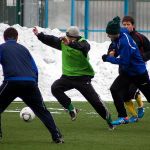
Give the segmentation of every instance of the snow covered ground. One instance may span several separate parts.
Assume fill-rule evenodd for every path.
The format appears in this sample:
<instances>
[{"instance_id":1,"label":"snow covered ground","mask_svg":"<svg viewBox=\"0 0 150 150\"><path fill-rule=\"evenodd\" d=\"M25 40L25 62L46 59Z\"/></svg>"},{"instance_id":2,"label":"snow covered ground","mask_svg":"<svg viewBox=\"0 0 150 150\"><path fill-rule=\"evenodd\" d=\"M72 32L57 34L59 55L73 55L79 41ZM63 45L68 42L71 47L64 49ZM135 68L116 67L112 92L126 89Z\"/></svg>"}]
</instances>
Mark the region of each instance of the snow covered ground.
<instances>
[{"instance_id":1,"label":"snow covered ground","mask_svg":"<svg viewBox=\"0 0 150 150\"><path fill-rule=\"evenodd\" d=\"M13 27L17 29L19 33L19 37L18 42L23 45L27 47L30 51L35 60L39 70L39 88L40 88L45 101L53 100L57 100L52 96L51 91L51 86L53 82L61 76L61 51L52 48L41 43L33 33L32 28L22 27L19 25L13 25ZM97 43L93 41L89 41L90 45L91 45L91 49L89 53L90 59L90 61L94 69L96 74L92 81L92 83L94 87L100 96L104 101L112 101L112 98L110 94L109 88L113 81L116 77L118 74L118 66L106 62L104 63L101 58L102 55L107 52L108 47L110 43L111 42L107 41L103 43ZM72 100L79 101L83 101L85 100L83 96L77 91L75 89L66 92L68 96L70 96ZM53 30L46 28L48 29L37 27L39 31L39 32L43 32L47 34L54 35L59 37L64 35L64 33L63 33L57 29L53 29ZM0 43L3 43L3 32L9 25L0 23ZM0 81L4 80L3 79L2 75L2 71L0 71ZM150 65L148 65L148 70L150 70Z\"/></svg>"}]
</instances>

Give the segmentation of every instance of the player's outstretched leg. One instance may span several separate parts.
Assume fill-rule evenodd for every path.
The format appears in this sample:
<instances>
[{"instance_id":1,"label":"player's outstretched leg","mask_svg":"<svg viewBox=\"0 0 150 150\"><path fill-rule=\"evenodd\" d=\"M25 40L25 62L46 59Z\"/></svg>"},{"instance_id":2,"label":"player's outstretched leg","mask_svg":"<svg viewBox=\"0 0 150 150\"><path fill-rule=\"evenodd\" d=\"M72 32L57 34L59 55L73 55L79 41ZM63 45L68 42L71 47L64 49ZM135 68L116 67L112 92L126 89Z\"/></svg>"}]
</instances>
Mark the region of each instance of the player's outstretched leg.
<instances>
[{"instance_id":1,"label":"player's outstretched leg","mask_svg":"<svg viewBox=\"0 0 150 150\"><path fill-rule=\"evenodd\" d=\"M113 121L112 120L112 125L118 125L125 124L129 123L129 121L128 117L118 117L118 119Z\"/></svg>"}]
</instances>

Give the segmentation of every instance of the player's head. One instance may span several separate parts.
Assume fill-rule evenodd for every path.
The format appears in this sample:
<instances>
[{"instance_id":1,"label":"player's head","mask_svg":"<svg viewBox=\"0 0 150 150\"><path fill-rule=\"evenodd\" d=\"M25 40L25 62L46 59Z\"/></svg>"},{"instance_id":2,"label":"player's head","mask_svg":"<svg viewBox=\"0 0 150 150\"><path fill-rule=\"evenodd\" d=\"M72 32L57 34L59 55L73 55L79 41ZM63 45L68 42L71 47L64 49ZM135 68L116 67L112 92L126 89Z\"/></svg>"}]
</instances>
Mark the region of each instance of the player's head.
<instances>
[{"instance_id":1,"label":"player's head","mask_svg":"<svg viewBox=\"0 0 150 150\"><path fill-rule=\"evenodd\" d=\"M120 19L117 15L117 17L113 18L113 20L109 21L106 28L106 32L108 36L112 41L119 37L120 31Z\"/></svg>"},{"instance_id":2,"label":"player's head","mask_svg":"<svg viewBox=\"0 0 150 150\"><path fill-rule=\"evenodd\" d=\"M10 40L16 40L17 42L18 37L18 33L16 29L12 27L8 27L10 28L7 28L4 32L3 36L5 41Z\"/></svg>"},{"instance_id":3,"label":"player's head","mask_svg":"<svg viewBox=\"0 0 150 150\"><path fill-rule=\"evenodd\" d=\"M124 16L122 20L122 25L130 31L128 32L132 32L135 28L135 24L134 26L135 22L133 18L134 17L128 16Z\"/></svg>"},{"instance_id":4,"label":"player's head","mask_svg":"<svg viewBox=\"0 0 150 150\"><path fill-rule=\"evenodd\" d=\"M80 36L80 32L78 27L76 26L71 26L67 29L66 34L66 36L70 38L79 38Z\"/></svg>"},{"instance_id":5,"label":"player's head","mask_svg":"<svg viewBox=\"0 0 150 150\"><path fill-rule=\"evenodd\" d=\"M130 16L124 16L122 20L122 24L124 22L130 22L133 26L135 23L134 18Z\"/></svg>"}]
</instances>

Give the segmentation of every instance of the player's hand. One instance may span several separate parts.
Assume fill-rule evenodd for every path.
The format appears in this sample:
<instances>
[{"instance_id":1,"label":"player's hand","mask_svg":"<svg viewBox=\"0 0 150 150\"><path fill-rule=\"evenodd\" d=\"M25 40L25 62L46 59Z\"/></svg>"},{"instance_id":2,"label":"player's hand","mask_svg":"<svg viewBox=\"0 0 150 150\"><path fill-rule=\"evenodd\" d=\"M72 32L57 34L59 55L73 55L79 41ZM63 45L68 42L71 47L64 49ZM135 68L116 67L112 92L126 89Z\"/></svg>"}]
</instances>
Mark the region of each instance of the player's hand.
<instances>
[{"instance_id":1,"label":"player's hand","mask_svg":"<svg viewBox=\"0 0 150 150\"><path fill-rule=\"evenodd\" d=\"M109 56L113 56L114 58L115 54L115 50L111 50L108 54Z\"/></svg>"},{"instance_id":2,"label":"player's hand","mask_svg":"<svg viewBox=\"0 0 150 150\"><path fill-rule=\"evenodd\" d=\"M69 45L70 42L69 37L68 39L65 35L64 37L61 37L62 42L66 45Z\"/></svg>"},{"instance_id":3,"label":"player's hand","mask_svg":"<svg viewBox=\"0 0 150 150\"><path fill-rule=\"evenodd\" d=\"M37 36L38 34L38 30L35 26L33 29L33 33Z\"/></svg>"},{"instance_id":4,"label":"player's hand","mask_svg":"<svg viewBox=\"0 0 150 150\"><path fill-rule=\"evenodd\" d=\"M105 54L102 56L102 59L105 63L106 61L106 60L108 56L109 55Z\"/></svg>"}]
</instances>

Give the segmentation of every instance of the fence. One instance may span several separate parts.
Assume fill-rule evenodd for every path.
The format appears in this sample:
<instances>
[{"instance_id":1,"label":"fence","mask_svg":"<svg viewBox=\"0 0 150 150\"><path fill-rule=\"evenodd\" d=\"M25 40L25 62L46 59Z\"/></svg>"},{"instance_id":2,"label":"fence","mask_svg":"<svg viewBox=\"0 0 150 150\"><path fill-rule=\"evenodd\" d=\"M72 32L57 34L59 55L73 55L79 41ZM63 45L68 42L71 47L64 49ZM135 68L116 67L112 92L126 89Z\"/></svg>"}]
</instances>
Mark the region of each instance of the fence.
<instances>
[{"instance_id":1,"label":"fence","mask_svg":"<svg viewBox=\"0 0 150 150\"><path fill-rule=\"evenodd\" d=\"M47 0L48 2L48 8L49 12L47 16L48 20L47 27L54 28L58 28L62 30L63 31L65 31L66 27L70 25L77 25L84 33L85 37L91 40L98 41L103 41L107 40L107 36L105 33L105 29L107 22L113 18L113 17L118 15L122 18L125 15L131 14L135 19L136 21L136 26L137 30L141 32L150 38L150 29L149 31L150 25L150 13L147 12L150 8L150 0L97 0L53 0L49 1Z\"/></svg>"},{"instance_id":2,"label":"fence","mask_svg":"<svg viewBox=\"0 0 150 150\"><path fill-rule=\"evenodd\" d=\"M122 17L129 14L135 18L136 22L136 26L137 30L141 32L150 38L150 14L148 10L150 9L150 0L93 0L0 0L0 21L5 23L12 24L18 23L25 26L30 27L37 25L44 27L48 27L52 29L54 28L58 28L64 32L68 26L73 25L77 25L83 33L85 37L91 40L98 41L103 41L107 40L105 32L105 28L108 21L112 19L114 16L118 16Z\"/></svg>"}]
</instances>

